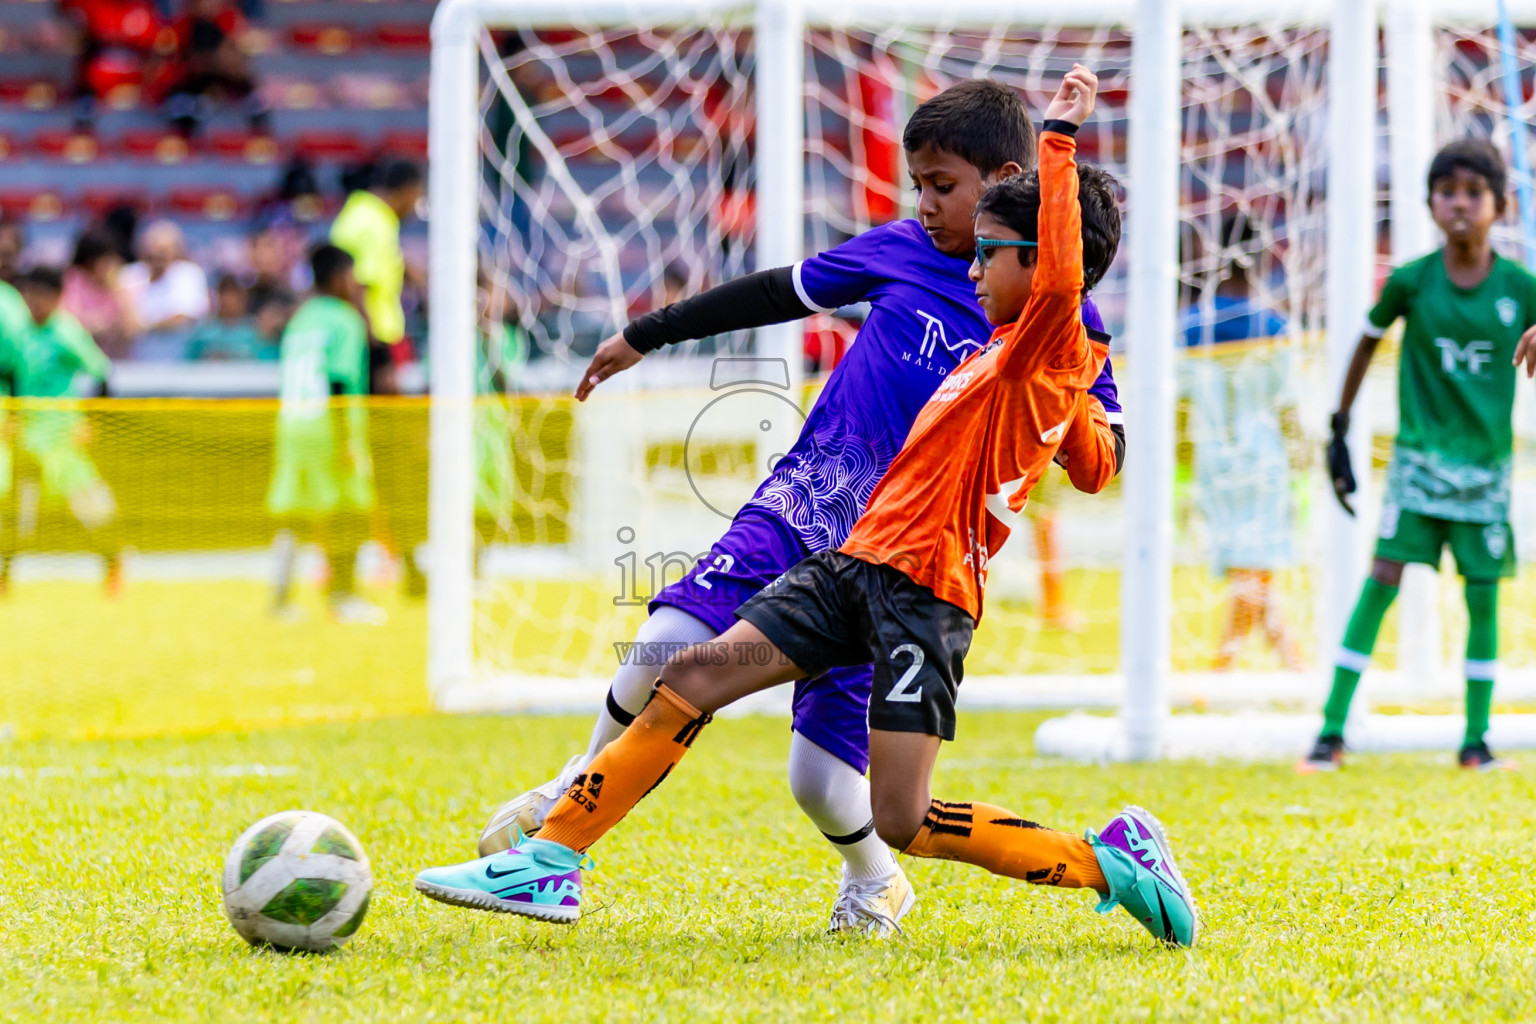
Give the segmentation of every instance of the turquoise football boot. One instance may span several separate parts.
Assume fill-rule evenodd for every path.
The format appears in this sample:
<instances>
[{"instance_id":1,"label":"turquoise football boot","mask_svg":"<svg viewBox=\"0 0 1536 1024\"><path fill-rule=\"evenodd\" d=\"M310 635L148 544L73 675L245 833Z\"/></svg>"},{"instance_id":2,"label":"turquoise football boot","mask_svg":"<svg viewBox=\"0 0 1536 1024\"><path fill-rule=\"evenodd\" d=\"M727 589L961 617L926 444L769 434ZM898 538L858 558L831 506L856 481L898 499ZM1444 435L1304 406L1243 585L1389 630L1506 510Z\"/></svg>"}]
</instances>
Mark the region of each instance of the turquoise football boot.
<instances>
[{"instance_id":1,"label":"turquoise football boot","mask_svg":"<svg viewBox=\"0 0 1536 1024\"><path fill-rule=\"evenodd\" d=\"M1156 938L1173 946L1192 947L1198 938L1198 910L1186 884L1172 857L1163 828L1156 818L1142 808L1131 806L1121 812L1096 835L1091 829L1086 836L1093 848L1100 867L1111 889L1096 908L1101 914L1121 905Z\"/></svg>"},{"instance_id":2,"label":"turquoise football boot","mask_svg":"<svg viewBox=\"0 0 1536 1024\"><path fill-rule=\"evenodd\" d=\"M595 866L591 858L555 843L537 839L524 839L519 835L519 844L510 849L455 866L425 869L415 877L414 887L433 900L467 908L517 914L555 923L573 923L579 919L582 888L582 870Z\"/></svg>"}]
</instances>

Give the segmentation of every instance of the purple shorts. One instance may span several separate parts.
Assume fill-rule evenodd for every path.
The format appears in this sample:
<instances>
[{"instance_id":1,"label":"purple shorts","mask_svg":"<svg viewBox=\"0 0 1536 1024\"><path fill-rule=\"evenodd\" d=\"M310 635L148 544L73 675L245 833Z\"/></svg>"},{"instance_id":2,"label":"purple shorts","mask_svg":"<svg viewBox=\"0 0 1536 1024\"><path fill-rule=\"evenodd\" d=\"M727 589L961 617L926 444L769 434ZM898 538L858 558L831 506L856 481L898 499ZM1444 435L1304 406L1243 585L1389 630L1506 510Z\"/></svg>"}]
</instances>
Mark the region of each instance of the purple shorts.
<instances>
[{"instance_id":1,"label":"purple shorts","mask_svg":"<svg viewBox=\"0 0 1536 1024\"><path fill-rule=\"evenodd\" d=\"M663 605L674 607L701 620L721 635L736 622L735 610L794 565L812 553L794 531L776 516L749 510L740 515L687 576L662 590L649 604L650 613ZM868 710L872 689L872 665L833 669L813 679L801 679L794 684L792 729L863 773L868 767Z\"/></svg>"}]
</instances>

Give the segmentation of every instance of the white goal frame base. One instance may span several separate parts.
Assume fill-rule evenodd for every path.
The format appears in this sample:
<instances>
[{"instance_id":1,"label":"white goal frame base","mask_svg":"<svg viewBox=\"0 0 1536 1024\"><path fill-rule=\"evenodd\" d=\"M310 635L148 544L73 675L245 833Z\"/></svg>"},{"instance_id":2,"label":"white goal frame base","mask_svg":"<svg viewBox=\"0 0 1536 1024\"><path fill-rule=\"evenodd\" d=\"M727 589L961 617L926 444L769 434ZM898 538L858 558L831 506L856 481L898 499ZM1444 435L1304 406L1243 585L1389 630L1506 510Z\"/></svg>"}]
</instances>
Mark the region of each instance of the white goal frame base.
<instances>
[{"instance_id":1,"label":"white goal frame base","mask_svg":"<svg viewBox=\"0 0 1536 1024\"><path fill-rule=\"evenodd\" d=\"M1318 734L1319 714L1252 713L1229 715L1171 715L1163 722L1158 757L1172 759L1292 760L1302 758ZM1345 746L1352 753L1453 752L1461 746L1465 721L1462 715L1370 715L1351 721L1345 729ZM1132 760L1124 724L1117 718L1078 713L1042 722L1035 735L1035 753L1083 762L1101 763ZM1488 737L1489 746L1499 751L1536 748L1536 714L1492 715Z\"/></svg>"}]
</instances>

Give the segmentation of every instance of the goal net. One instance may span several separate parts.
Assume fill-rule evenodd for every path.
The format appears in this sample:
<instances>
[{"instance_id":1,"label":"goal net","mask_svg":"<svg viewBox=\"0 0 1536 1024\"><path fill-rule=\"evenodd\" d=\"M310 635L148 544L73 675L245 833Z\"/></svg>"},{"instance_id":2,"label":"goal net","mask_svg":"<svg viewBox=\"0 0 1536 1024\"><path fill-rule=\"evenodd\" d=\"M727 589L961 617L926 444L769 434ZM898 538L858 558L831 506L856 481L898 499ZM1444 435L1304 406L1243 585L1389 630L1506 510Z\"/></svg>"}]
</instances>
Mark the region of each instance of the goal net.
<instances>
[{"instance_id":1,"label":"goal net","mask_svg":"<svg viewBox=\"0 0 1536 1024\"><path fill-rule=\"evenodd\" d=\"M686 24L551 24L507 9L479 34L477 254L483 339L514 330L527 346L505 393L478 399L475 456L495 460L486 415L515 417L518 476L506 481L511 511L487 506L484 465L477 465L472 673L445 682L448 707L560 706L600 700L621 642L632 638L648 597L692 567L759 482L775 449L761 429L807 409L867 312L858 306L811 318L783 339L758 332L682 345L652 356L579 407L567 395L596 344L637 314L762 266L755 248L761 160L752 11L725 9ZM1165 341L1177 347L1178 443L1163 467L1176 482L1173 666L1187 700L1300 699L1316 687L1297 673L1317 666L1319 452L1326 400L1322 354L1323 195L1326 29L1287 16L1264 22L1256 12L1236 25L1193 26L1184 33L1179 321ZM1116 23L1070 25L1017 17L918 24L860 16L825 25L811 13L803 34L803 254L828 249L878 224L913 215L900 143L901 126L916 106L958 80L993 76L1018 90L1038 119L1061 74L1080 61L1100 74L1100 102L1079 138L1079 155L1125 177L1132 36L1128 12ZM968 659L967 694L999 702L1113 704L1119 697L1121 594L1125 509L1122 483L1088 497L1055 473L1033 496L1026 525L991 566L988 611ZM1093 296L1117 338L1136 320L1126 306L1130 251ZM1139 369L1118 342L1112 360L1123 392Z\"/></svg>"},{"instance_id":2,"label":"goal net","mask_svg":"<svg viewBox=\"0 0 1536 1024\"><path fill-rule=\"evenodd\" d=\"M439 702L450 707L526 707L594 704L653 593L691 569L765 473L783 430L808 408L867 311L857 307L815 317L790 332L761 331L685 345L652 356L578 408L566 395L596 344L640 312L763 266L759 206L787 187L769 181L759 125L766 109L755 54L762 10L734 7L610 23L491 3L490 30L479 33L477 260L483 313L496 304L528 341L517 387L488 401L511 409L532 432L512 441L527 455L507 519L476 511L477 563L465 670L438 674ZM1127 179L1128 245L1094 297L1117 341L1112 356L1123 394L1159 370L1146 345L1173 347L1168 410L1127 408L1127 430L1171 410L1174 438L1151 459L1172 484L1173 514L1159 540L1171 564L1167 690L1175 705L1311 708L1321 699L1342 626L1339 600L1363 578L1370 537L1359 536L1343 561L1321 452L1338 381L1328 333L1330 26L1306 5L1253 5L1215 12L1203 5L1182 29L1178 51L1177 314L1154 340L1129 302L1139 182ZM914 107L956 81L989 75L1017 89L1038 117L1062 72L1082 61L1100 74L1100 103L1079 137L1080 156L1126 176L1134 12L1130 4L1096 22L1068 23L1029 7L915 23L862 6L830 20L810 11L798 39L803 73L787 104L805 127L792 185L800 245L778 264L838 245L872 226L912 214L899 135ZM970 653L965 698L975 703L1115 706L1123 695L1121 636L1129 618L1149 613L1125 587L1129 529L1145 529L1122 479L1101 495L1079 495L1058 475L1035 492L1027 525L991 566L988 612ZM1369 698L1418 706L1454 695L1457 591L1443 579L1409 591L1384 631ZM1430 135L1502 132L1493 30L1425 22L1422 41L1450 71L1426 107L1441 114ZM1390 360L1380 360L1366 405L1362 477L1379 476L1394 429ZM1404 186L1396 184L1352 247L1384 272ZM1506 612L1505 663L1522 666L1536 638L1520 613ZM1343 330L1347 346L1377 281L1362 276ZM1362 522L1377 514L1369 481L1362 492ZM1421 670L1431 647L1444 670Z\"/></svg>"}]
</instances>

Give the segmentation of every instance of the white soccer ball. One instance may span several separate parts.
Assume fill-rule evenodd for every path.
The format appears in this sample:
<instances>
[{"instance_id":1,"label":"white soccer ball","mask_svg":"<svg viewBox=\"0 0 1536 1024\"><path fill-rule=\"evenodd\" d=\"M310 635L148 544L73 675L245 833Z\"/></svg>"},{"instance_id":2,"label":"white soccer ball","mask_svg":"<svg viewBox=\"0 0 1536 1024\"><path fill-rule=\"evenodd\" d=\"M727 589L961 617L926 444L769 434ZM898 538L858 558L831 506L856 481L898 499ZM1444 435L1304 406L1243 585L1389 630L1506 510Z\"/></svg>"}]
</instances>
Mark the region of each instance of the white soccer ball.
<instances>
[{"instance_id":1,"label":"white soccer ball","mask_svg":"<svg viewBox=\"0 0 1536 1024\"><path fill-rule=\"evenodd\" d=\"M370 863L360 843L350 831L329 816L307 811L285 811L260 820L241 835L226 858L223 875L223 906L236 931L251 944L268 944L279 949L324 952L340 947L357 931L367 911L372 885Z\"/></svg>"}]
</instances>

